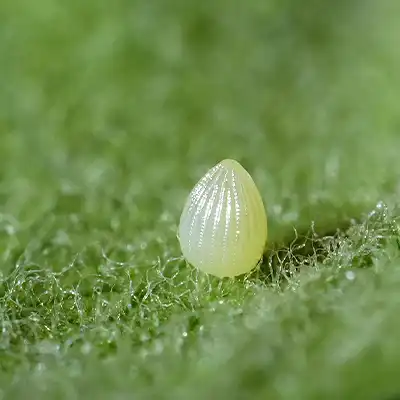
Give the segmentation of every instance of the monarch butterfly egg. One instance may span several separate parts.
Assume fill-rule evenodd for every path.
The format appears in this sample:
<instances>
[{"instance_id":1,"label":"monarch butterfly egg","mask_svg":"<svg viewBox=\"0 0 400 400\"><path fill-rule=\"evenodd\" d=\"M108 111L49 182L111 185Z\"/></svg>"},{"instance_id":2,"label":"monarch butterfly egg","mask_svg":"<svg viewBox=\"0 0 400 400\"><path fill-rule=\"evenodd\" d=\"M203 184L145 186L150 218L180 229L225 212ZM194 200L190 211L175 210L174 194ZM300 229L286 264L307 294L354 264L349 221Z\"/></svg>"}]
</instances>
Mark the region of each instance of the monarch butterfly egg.
<instances>
[{"instance_id":1,"label":"monarch butterfly egg","mask_svg":"<svg viewBox=\"0 0 400 400\"><path fill-rule=\"evenodd\" d=\"M236 161L228 159L222 161L206 173L195 186L189 195L182 213L179 226L179 239L183 255L187 261L195 267L207 273L220 277L231 277L245 273L254 268L262 257L267 237L267 217L261 196L253 180L247 171Z\"/></svg>"}]
</instances>

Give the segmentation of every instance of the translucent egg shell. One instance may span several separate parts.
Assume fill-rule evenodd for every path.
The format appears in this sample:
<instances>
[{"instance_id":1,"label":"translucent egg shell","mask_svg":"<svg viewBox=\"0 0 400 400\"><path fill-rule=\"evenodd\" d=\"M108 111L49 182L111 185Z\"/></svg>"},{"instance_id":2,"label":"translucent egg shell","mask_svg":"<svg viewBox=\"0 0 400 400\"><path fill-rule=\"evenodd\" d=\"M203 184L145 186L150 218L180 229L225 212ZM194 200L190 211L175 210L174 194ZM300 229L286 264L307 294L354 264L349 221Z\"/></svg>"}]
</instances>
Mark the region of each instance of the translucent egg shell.
<instances>
[{"instance_id":1,"label":"translucent egg shell","mask_svg":"<svg viewBox=\"0 0 400 400\"><path fill-rule=\"evenodd\" d=\"M222 161L206 173L195 186L189 195L182 213L179 226L179 239L183 255L188 262L195 267L207 273L220 277L231 277L248 272L256 266L262 257L267 238L267 217L261 196L253 180L247 171L236 161L228 159Z\"/></svg>"}]
</instances>

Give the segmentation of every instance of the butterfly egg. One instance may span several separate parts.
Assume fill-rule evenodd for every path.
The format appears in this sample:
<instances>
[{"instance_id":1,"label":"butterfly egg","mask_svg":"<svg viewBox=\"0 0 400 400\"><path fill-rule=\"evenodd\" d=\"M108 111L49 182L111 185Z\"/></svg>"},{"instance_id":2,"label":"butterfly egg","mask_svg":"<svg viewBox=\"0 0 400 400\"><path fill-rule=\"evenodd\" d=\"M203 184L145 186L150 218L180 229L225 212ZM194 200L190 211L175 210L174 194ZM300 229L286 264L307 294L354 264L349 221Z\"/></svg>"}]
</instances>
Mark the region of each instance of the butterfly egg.
<instances>
[{"instance_id":1,"label":"butterfly egg","mask_svg":"<svg viewBox=\"0 0 400 400\"><path fill-rule=\"evenodd\" d=\"M182 252L185 259L193 266L207 273L220 277L231 277L245 273L254 268L262 257L267 237L267 217L261 196L253 180L247 171L236 161L228 159L222 161L206 173L194 187L188 197L181 216L179 227L179 238Z\"/></svg>"}]
</instances>

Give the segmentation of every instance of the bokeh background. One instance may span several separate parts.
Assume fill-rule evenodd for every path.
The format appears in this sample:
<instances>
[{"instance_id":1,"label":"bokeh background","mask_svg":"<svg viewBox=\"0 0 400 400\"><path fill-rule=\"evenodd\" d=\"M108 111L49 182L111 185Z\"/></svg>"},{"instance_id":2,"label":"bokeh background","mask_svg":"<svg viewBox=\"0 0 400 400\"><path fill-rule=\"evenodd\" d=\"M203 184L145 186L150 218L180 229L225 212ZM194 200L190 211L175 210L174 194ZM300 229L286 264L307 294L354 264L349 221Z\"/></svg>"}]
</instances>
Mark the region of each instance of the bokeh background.
<instances>
[{"instance_id":1,"label":"bokeh background","mask_svg":"<svg viewBox=\"0 0 400 400\"><path fill-rule=\"evenodd\" d=\"M269 1L227 2L222 0L198 2L121 1L111 4L104 1L70 1L66 4L51 0L11 2L7 0L2 3L0 42L2 56L0 81L2 209L23 221L58 205L57 213L65 207L84 209L92 229L116 229L116 234L134 237L145 230L156 230L161 216L177 220L186 193L208 169L223 158L236 158L253 174L268 207L271 241L278 240L293 229L307 229L313 220L324 229L334 229L342 220L357 218L383 197L397 190L399 134L398 97L400 56L398 50L397 2L352 1L324 2Z\"/></svg>"},{"instance_id":2,"label":"bokeh background","mask_svg":"<svg viewBox=\"0 0 400 400\"><path fill-rule=\"evenodd\" d=\"M399 1L391 0L375 1L259 0L237 1L85 0L1 0L0 11L0 248L3 306L3 353L4 382L11 382L13 366L34 358L26 344L55 340L59 349L84 334L81 326L94 326L106 335L87 337L88 347L58 364L58 379L46 374L54 393L63 393L63 377L73 380L77 369L67 365L84 365L89 350L99 347L99 360L112 346L125 349L112 368L121 373L129 367L130 350L139 358L141 346L155 338L162 320L172 318L171 327L163 328L161 346L168 351L148 367L149 382L164 378L158 389L180 382L179 375L164 375L162 360L174 360L176 328L187 319L179 307L195 309L183 288L178 296L168 284L154 299L142 293L148 320L139 311L125 320L131 331L117 347L114 337L119 316L131 303L127 300L109 300L115 283L123 293L134 278L116 278L104 255L135 268L143 290L164 285L164 280L153 285L146 272L150 266L164 266L181 254L175 234L182 207L191 188L208 169L224 158L236 158L253 175L268 209L270 246L283 246L297 232L315 229L321 236L363 219L379 204L397 205L400 192L400 101ZM127 389L118 374L108 376L107 364L98 368L96 354L80 388L116 395L112 388ZM236 361L242 361L240 346L249 333L240 325L230 328L234 306L209 319L222 338L227 330L239 348ZM187 388L198 387L203 375L213 380L221 370L218 363L197 368L195 355L190 374L183 379ZM284 343L275 345L283 352L282 371L301 366L301 343L294 349ZM309 313L296 309L297 299L289 297L287 309L277 311L275 322ZM326 324L343 324L343 338L349 338L356 330L338 316L316 321L316 331ZM70 268L79 253L78 271L87 281L51 274ZM278 381L288 398L302 398L297 386ZM39 291L48 295L51 303L39 303L23 295ZM249 348L257 354L264 345L261 327ZM30 265L34 279L24 270L21 281L13 278L16 265ZM307 382L317 369L322 350L302 375ZM243 294L240 286L227 290L232 303ZM128 381L147 388L145 375ZM130 338L139 349L129 350L121 345ZM230 363L233 377L242 375L238 364ZM31 394L16 387L13 400ZM280 304L271 294L263 304ZM311 350L315 342L312 335L306 336ZM245 388L257 387L250 376ZM347 299L357 301L361 288ZM215 291L213 299L224 298L225 293ZM271 337L287 332L270 329ZM55 350L46 342L43 353ZM251 365L251 350L243 363ZM15 321L28 321L24 330ZM40 393L40 380L32 384ZM49 372L52 362L42 361ZM226 354L223 345L216 354ZM207 309L207 298L199 302ZM159 311L158 323L151 319Z\"/></svg>"}]
</instances>

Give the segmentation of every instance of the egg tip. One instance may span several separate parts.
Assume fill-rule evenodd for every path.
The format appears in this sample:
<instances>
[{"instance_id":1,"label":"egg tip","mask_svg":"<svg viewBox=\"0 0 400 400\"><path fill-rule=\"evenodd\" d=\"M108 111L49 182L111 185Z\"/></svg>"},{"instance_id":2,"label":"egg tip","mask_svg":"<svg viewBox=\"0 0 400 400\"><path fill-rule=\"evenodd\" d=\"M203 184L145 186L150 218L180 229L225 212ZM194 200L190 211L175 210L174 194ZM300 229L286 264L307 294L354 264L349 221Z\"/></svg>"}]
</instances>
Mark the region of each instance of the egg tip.
<instances>
[{"instance_id":1,"label":"egg tip","mask_svg":"<svg viewBox=\"0 0 400 400\"><path fill-rule=\"evenodd\" d=\"M218 164L221 166L226 169L236 171L243 170L244 168L238 161L233 159L227 158L228 159L224 159Z\"/></svg>"}]
</instances>

